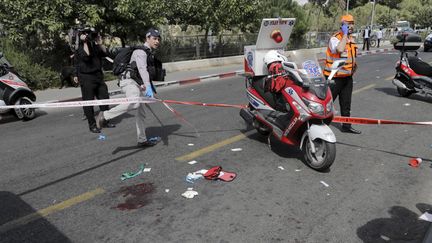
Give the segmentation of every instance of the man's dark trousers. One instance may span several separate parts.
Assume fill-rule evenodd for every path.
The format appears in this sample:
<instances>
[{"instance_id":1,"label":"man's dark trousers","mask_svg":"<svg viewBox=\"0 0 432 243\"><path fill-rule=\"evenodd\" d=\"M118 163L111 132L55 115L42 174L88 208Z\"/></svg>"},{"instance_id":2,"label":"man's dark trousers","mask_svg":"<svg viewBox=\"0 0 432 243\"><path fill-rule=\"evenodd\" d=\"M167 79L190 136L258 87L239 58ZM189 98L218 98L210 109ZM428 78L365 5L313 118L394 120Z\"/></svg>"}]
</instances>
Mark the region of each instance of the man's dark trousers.
<instances>
[{"instance_id":1,"label":"man's dark trousers","mask_svg":"<svg viewBox=\"0 0 432 243\"><path fill-rule=\"evenodd\" d=\"M108 89L103 79L103 72L98 72L93 74L80 74L79 80L81 85L82 99L85 100L94 100L95 98L100 99L109 99ZM92 106L83 106L84 113L87 118L90 127L95 127L96 125L94 110ZM109 109L109 105L101 105L100 108L101 111L105 111Z\"/></svg>"},{"instance_id":2,"label":"man's dark trousers","mask_svg":"<svg viewBox=\"0 0 432 243\"><path fill-rule=\"evenodd\" d=\"M369 51L370 47L370 42L369 38L364 38L363 47L362 49L365 50L365 44L367 48L367 51Z\"/></svg>"},{"instance_id":3,"label":"man's dark trousers","mask_svg":"<svg viewBox=\"0 0 432 243\"><path fill-rule=\"evenodd\" d=\"M348 117L350 117L351 109L351 102L353 87L353 81L352 76L347 76L349 77L337 78L333 78L335 83L331 85L331 92L333 97L333 101L338 97L339 97L339 101L341 113L341 116ZM349 126L349 124L344 124L344 126Z\"/></svg>"}]
</instances>

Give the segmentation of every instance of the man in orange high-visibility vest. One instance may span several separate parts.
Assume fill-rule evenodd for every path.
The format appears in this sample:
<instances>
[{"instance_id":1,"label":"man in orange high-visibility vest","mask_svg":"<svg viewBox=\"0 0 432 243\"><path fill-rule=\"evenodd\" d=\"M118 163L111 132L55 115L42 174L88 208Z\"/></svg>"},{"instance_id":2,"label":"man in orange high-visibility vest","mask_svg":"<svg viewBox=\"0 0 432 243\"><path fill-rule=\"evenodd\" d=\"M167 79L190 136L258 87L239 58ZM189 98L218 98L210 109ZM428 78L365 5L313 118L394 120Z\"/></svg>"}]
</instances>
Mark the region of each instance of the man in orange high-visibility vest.
<instances>
[{"instance_id":1,"label":"man in orange high-visibility vest","mask_svg":"<svg viewBox=\"0 0 432 243\"><path fill-rule=\"evenodd\" d=\"M332 36L329 42L326 53L326 61L323 73L327 78L330 74L332 65L335 60L345 60L345 65L333 76L334 84L331 85L331 91L334 101L339 96L339 101L341 113L341 116L350 117L351 109L351 102L353 86L353 79L352 77L355 72L357 66L356 61L357 51L357 47L351 34L353 33L354 27L354 20L353 16L348 14L341 17L341 26L340 30ZM351 127L351 124L345 123L342 126L341 131L349 133L360 134L361 132Z\"/></svg>"}]
</instances>

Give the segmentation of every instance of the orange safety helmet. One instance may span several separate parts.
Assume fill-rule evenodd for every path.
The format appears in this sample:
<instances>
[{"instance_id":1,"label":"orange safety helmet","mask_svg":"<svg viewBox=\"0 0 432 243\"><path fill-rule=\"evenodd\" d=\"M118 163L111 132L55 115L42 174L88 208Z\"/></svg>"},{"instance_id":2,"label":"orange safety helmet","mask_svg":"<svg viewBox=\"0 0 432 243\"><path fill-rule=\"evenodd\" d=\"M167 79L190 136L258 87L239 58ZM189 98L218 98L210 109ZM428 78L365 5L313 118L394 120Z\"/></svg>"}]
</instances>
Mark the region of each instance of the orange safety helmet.
<instances>
[{"instance_id":1,"label":"orange safety helmet","mask_svg":"<svg viewBox=\"0 0 432 243\"><path fill-rule=\"evenodd\" d=\"M348 14L344 15L341 17L341 23L344 22L350 22L354 23L354 19L352 15Z\"/></svg>"}]
</instances>

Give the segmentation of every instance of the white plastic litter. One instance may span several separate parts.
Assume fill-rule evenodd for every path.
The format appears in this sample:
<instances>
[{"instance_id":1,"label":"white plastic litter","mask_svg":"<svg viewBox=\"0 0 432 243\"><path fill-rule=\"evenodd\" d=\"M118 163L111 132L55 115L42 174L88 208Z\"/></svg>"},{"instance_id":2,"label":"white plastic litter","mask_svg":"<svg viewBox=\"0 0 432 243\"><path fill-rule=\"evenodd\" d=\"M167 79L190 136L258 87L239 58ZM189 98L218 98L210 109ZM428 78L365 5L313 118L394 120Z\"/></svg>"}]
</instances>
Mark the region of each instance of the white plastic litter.
<instances>
[{"instance_id":1,"label":"white plastic litter","mask_svg":"<svg viewBox=\"0 0 432 243\"><path fill-rule=\"evenodd\" d=\"M300 172L301 170L300 169L296 169L295 172Z\"/></svg>"},{"instance_id":2,"label":"white plastic litter","mask_svg":"<svg viewBox=\"0 0 432 243\"><path fill-rule=\"evenodd\" d=\"M329 186L326 182L322 181L319 182L325 186L325 187L329 187Z\"/></svg>"},{"instance_id":3,"label":"white plastic litter","mask_svg":"<svg viewBox=\"0 0 432 243\"><path fill-rule=\"evenodd\" d=\"M186 177L186 181L190 183L194 183L197 180L204 178L203 176L208 170L203 169L192 173L188 173L188 175Z\"/></svg>"},{"instance_id":4,"label":"white plastic litter","mask_svg":"<svg viewBox=\"0 0 432 243\"><path fill-rule=\"evenodd\" d=\"M280 166L278 166L279 169L284 170L285 170L284 167Z\"/></svg>"},{"instance_id":5,"label":"white plastic litter","mask_svg":"<svg viewBox=\"0 0 432 243\"><path fill-rule=\"evenodd\" d=\"M143 172L150 172L151 170L151 168L144 168Z\"/></svg>"},{"instance_id":6,"label":"white plastic litter","mask_svg":"<svg viewBox=\"0 0 432 243\"><path fill-rule=\"evenodd\" d=\"M170 190L171 189L165 189L165 191L167 194Z\"/></svg>"},{"instance_id":7,"label":"white plastic litter","mask_svg":"<svg viewBox=\"0 0 432 243\"><path fill-rule=\"evenodd\" d=\"M194 146L194 144L193 143L189 143L186 145L190 146Z\"/></svg>"},{"instance_id":8,"label":"white plastic litter","mask_svg":"<svg viewBox=\"0 0 432 243\"><path fill-rule=\"evenodd\" d=\"M189 161L188 164L192 165L197 163L197 161L195 160L191 161Z\"/></svg>"},{"instance_id":9,"label":"white plastic litter","mask_svg":"<svg viewBox=\"0 0 432 243\"><path fill-rule=\"evenodd\" d=\"M404 106L410 106L410 103L405 103Z\"/></svg>"},{"instance_id":10,"label":"white plastic litter","mask_svg":"<svg viewBox=\"0 0 432 243\"><path fill-rule=\"evenodd\" d=\"M241 151L242 151L242 148L234 148L230 150L234 152Z\"/></svg>"},{"instance_id":11,"label":"white plastic litter","mask_svg":"<svg viewBox=\"0 0 432 243\"><path fill-rule=\"evenodd\" d=\"M380 235L380 239L381 238L386 241L390 241L390 238L384 235Z\"/></svg>"},{"instance_id":12,"label":"white plastic litter","mask_svg":"<svg viewBox=\"0 0 432 243\"><path fill-rule=\"evenodd\" d=\"M187 188L189 189L182 194L181 195L186 198L191 199L198 195L198 192L194 191L193 192L193 188Z\"/></svg>"},{"instance_id":13,"label":"white plastic litter","mask_svg":"<svg viewBox=\"0 0 432 243\"><path fill-rule=\"evenodd\" d=\"M427 212L426 212L420 216L419 219L421 219L427 221L432 222L432 214L430 214Z\"/></svg>"}]
</instances>

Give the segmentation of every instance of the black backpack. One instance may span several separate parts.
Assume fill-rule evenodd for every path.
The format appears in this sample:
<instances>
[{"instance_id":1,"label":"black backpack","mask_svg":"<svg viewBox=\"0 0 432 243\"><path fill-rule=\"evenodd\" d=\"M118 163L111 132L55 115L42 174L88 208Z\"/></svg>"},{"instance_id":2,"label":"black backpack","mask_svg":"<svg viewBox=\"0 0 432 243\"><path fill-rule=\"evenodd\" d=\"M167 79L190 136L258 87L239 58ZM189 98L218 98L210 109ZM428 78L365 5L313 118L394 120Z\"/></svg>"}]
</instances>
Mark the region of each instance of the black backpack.
<instances>
[{"instance_id":1,"label":"black backpack","mask_svg":"<svg viewBox=\"0 0 432 243\"><path fill-rule=\"evenodd\" d=\"M121 74L127 70L131 68L130 61L133 52L137 49L141 49L145 51L146 51L146 48L141 46L139 47L131 46L133 47L127 47L119 49L116 53L113 62L113 74L117 76Z\"/></svg>"}]
</instances>

